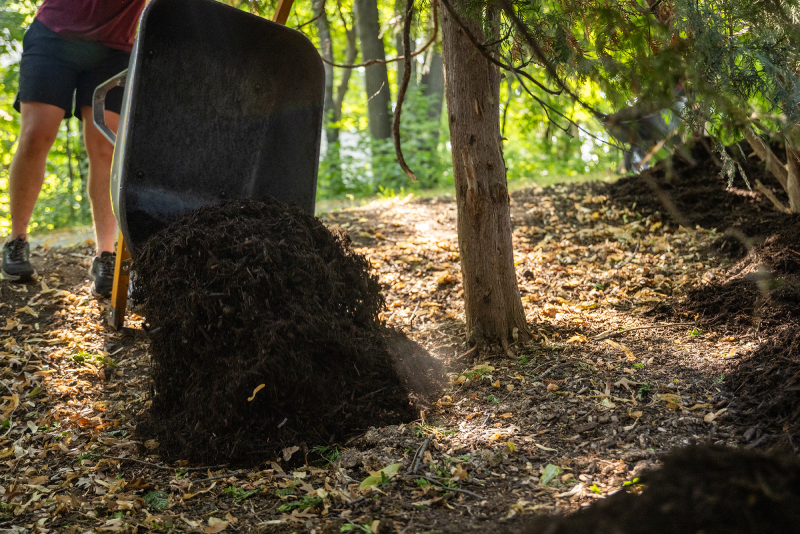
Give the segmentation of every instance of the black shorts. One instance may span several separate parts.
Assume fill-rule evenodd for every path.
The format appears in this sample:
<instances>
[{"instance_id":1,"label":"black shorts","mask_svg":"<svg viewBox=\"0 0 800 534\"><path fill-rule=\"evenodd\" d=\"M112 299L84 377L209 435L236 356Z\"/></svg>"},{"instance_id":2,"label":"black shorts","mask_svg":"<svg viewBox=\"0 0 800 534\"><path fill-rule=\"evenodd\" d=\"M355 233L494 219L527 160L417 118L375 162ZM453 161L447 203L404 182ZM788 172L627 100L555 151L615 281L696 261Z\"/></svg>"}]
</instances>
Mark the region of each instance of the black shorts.
<instances>
[{"instance_id":1,"label":"black shorts","mask_svg":"<svg viewBox=\"0 0 800 534\"><path fill-rule=\"evenodd\" d=\"M47 28L44 24L35 19L24 35L19 80L19 91L13 107L19 112L21 102L35 102L55 105L65 110L65 119L74 116L81 120L81 107L92 105L94 91L97 86L127 68L130 57L129 53L111 48L99 43L63 37ZM121 110L123 88L114 88L108 92L106 99L106 109L117 113Z\"/></svg>"}]
</instances>

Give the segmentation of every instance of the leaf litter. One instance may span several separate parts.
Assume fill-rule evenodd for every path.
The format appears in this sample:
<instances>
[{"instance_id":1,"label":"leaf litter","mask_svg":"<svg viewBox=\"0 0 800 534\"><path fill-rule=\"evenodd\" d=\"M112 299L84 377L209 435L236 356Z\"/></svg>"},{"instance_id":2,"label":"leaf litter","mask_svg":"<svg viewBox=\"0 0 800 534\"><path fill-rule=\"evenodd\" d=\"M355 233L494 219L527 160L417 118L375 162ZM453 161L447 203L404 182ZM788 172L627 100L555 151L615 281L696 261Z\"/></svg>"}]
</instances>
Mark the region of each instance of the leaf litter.
<instances>
[{"instance_id":1,"label":"leaf litter","mask_svg":"<svg viewBox=\"0 0 800 534\"><path fill-rule=\"evenodd\" d=\"M754 273L763 263L772 278L792 279L796 267L769 249L785 237L738 249L727 227L737 227L750 238L762 228L768 238L782 225L790 238L795 218L771 212L770 204L758 195L723 189L707 168L689 172L677 163L678 177L668 181L663 166L650 172L657 184L684 205L692 182L706 188L708 205L687 214L692 226L677 221L657 202L645 178L625 178L614 184L587 184L528 189L512 194L515 253L523 301L536 340L513 347L517 360L500 351L473 350L463 344L462 290L453 199L395 199L321 215L328 227L346 229L378 278L387 304L378 317L418 342L447 365L451 379L436 402L399 425L384 425L328 443L287 443L285 448L299 447L285 460L281 451L265 455L255 467L201 466L162 452L162 441L147 442L136 431L151 407L151 340L133 331L113 333L104 327L104 303L90 298L85 277L91 248L35 250L32 259L42 277L38 285L1 284L0 316L4 321L0 445L0 527L19 531L116 532L158 528L192 531L265 530L279 532L399 531L523 529L531 516L595 509L594 501L625 502L669 483L649 473L667 452L696 443L795 451L796 400L795 325L790 283L768 284L766 298ZM726 469L708 477L708 485L725 488L730 499L794 498L764 456L753 454L735 479ZM680 476L736 463L690 446L679 471L672 470L675 486L688 483ZM718 312L726 301L702 309L703 300L728 288L741 302L760 295L762 304L735 308L728 318ZM167 495L167 509L149 509L144 498L154 489ZM269 393L260 380L243 392L243 403ZM592 339L611 331L619 347ZM361 488L363 481L382 472L380 483ZM722 214L728 204L736 206L738 220ZM542 484L549 465L561 472ZM129 316L129 325L141 328L142 318ZM690 219L697 212L706 217L701 224ZM794 477L790 462L783 472ZM384 471L395 464L396 475Z\"/></svg>"}]
</instances>

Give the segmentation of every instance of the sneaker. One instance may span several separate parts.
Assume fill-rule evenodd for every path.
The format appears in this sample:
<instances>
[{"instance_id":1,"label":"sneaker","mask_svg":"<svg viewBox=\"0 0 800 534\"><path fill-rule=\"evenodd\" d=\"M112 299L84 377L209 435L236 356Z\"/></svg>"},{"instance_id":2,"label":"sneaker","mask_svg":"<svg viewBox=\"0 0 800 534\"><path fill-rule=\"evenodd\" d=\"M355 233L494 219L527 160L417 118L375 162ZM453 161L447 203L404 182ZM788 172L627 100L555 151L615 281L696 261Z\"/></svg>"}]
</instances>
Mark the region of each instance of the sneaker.
<instances>
[{"instance_id":1,"label":"sneaker","mask_svg":"<svg viewBox=\"0 0 800 534\"><path fill-rule=\"evenodd\" d=\"M112 293L114 278L114 272L116 257L116 253L108 252L102 252L100 256L93 259L92 267L89 272L89 276L92 281L91 290L92 294L97 297L109 297Z\"/></svg>"},{"instance_id":2,"label":"sneaker","mask_svg":"<svg viewBox=\"0 0 800 534\"><path fill-rule=\"evenodd\" d=\"M30 250L28 242L20 236L11 241L4 244L3 251L3 255L2 272L4 279L12 281L30 281L37 273L30 263Z\"/></svg>"}]
</instances>

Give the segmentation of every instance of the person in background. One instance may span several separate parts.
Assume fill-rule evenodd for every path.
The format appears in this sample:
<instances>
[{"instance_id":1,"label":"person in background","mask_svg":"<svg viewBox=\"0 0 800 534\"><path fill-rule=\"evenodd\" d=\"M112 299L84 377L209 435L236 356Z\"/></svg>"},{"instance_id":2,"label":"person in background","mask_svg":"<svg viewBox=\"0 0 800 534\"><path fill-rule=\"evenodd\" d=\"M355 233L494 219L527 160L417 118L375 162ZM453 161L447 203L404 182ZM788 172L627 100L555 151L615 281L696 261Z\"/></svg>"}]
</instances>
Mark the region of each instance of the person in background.
<instances>
[{"instance_id":1,"label":"person in background","mask_svg":"<svg viewBox=\"0 0 800 534\"><path fill-rule=\"evenodd\" d=\"M9 184L11 231L3 248L2 273L5 279L15 281L31 281L36 273L30 262L30 251L26 233L44 179L47 156L57 136L61 121L75 115L83 124L83 137L89 162L88 195L90 200L97 248L89 274L94 296L109 296L112 290L117 229L110 198L110 175L113 147L92 122L92 100L95 87L127 68L139 18L147 0L44 0L24 37L17 98L13 107L22 114L18 145L9 170ZM122 101L122 88L116 88L107 93L105 123L116 132Z\"/></svg>"}]
</instances>

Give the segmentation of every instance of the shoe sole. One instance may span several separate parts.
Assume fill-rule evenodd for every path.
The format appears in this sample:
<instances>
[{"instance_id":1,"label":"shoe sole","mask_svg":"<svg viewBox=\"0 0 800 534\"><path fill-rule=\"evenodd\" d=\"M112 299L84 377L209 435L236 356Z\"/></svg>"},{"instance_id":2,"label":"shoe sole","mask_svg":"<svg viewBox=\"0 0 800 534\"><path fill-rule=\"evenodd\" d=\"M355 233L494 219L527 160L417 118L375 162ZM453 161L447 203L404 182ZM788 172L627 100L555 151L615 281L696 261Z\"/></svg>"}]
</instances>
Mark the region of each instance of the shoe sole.
<instances>
[{"instance_id":1,"label":"shoe sole","mask_svg":"<svg viewBox=\"0 0 800 534\"><path fill-rule=\"evenodd\" d=\"M108 298L111 296L111 292L105 293L101 293L96 290L96 287L94 282L92 282L90 289L91 292L94 297L101 298Z\"/></svg>"},{"instance_id":2,"label":"shoe sole","mask_svg":"<svg viewBox=\"0 0 800 534\"><path fill-rule=\"evenodd\" d=\"M28 282L32 281L35 276L37 276L37 272L34 270L32 274L28 275L13 275L8 273L4 270L1 271L3 280L15 282Z\"/></svg>"}]
</instances>

